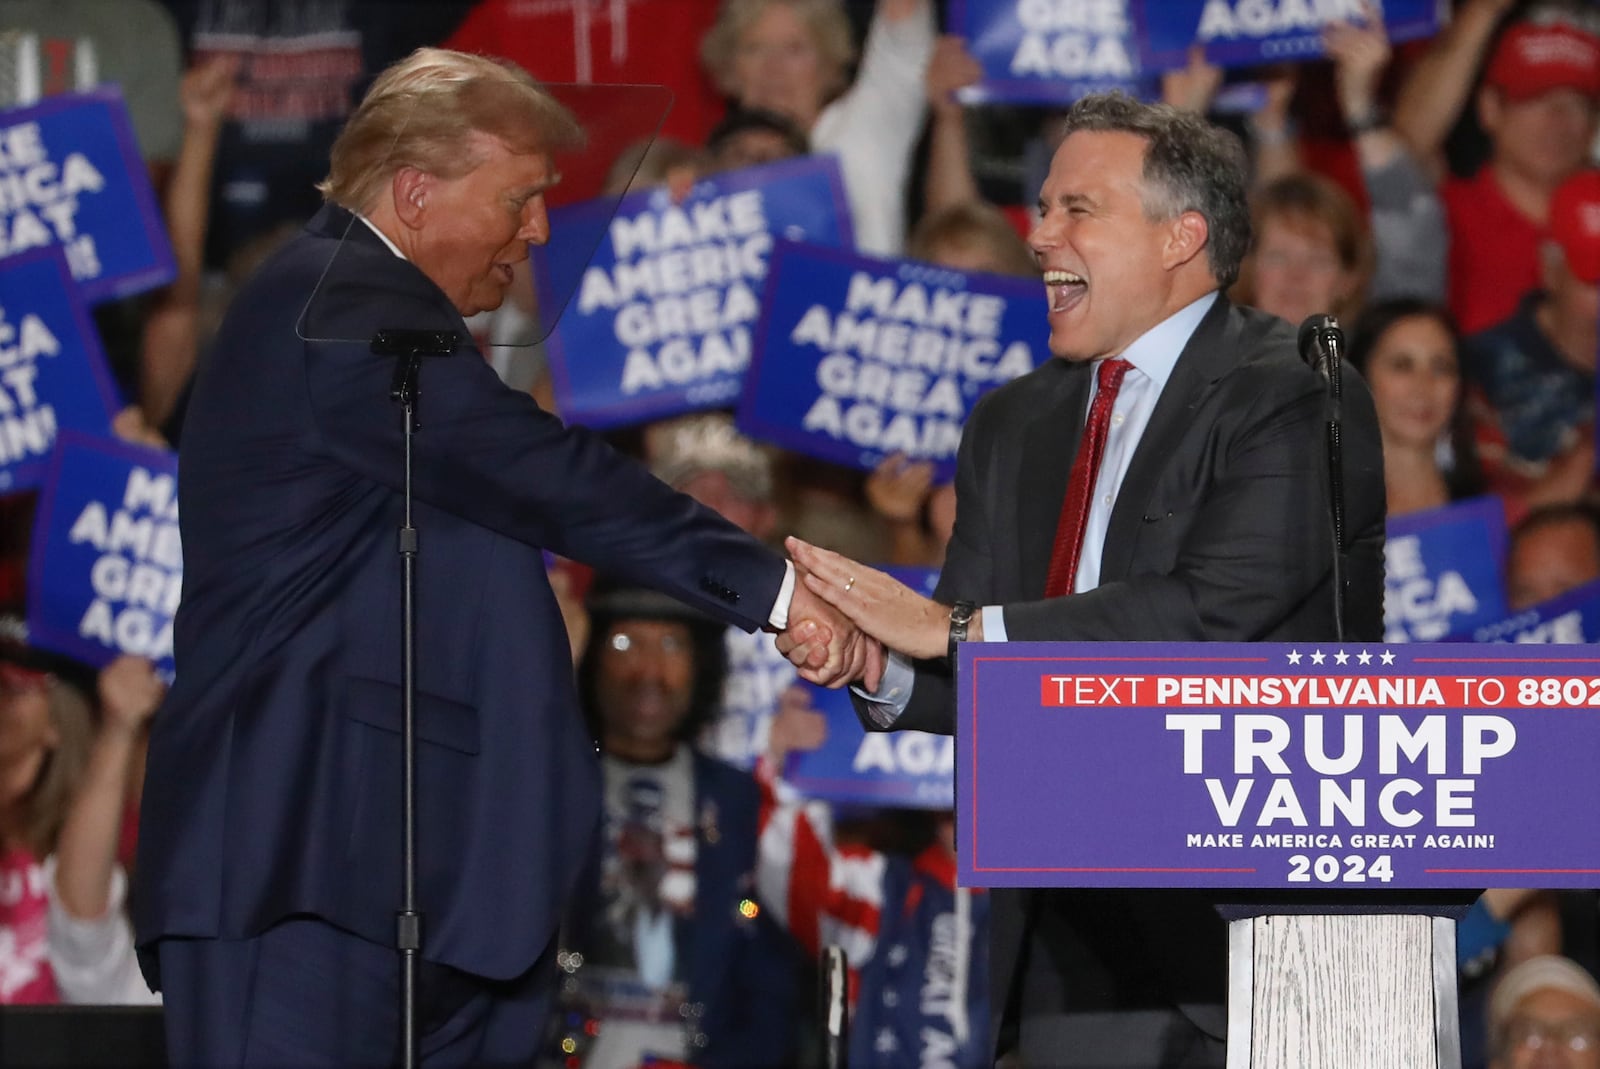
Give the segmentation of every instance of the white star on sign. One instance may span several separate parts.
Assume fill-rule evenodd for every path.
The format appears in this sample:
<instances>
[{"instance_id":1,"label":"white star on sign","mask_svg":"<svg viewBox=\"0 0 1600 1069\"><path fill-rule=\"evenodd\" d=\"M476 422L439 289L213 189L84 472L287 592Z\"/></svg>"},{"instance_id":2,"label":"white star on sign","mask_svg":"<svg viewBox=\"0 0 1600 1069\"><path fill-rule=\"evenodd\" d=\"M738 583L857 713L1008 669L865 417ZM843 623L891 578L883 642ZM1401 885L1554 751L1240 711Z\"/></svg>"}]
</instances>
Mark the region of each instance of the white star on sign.
<instances>
[{"instance_id":1,"label":"white star on sign","mask_svg":"<svg viewBox=\"0 0 1600 1069\"><path fill-rule=\"evenodd\" d=\"M1372 655L1364 649L1358 656L1358 662L1362 665L1367 665L1371 663Z\"/></svg>"},{"instance_id":2,"label":"white star on sign","mask_svg":"<svg viewBox=\"0 0 1600 1069\"><path fill-rule=\"evenodd\" d=\"M1381 663L1384 665L1393 665L1395 661L1395 655L1390 651L1386 650L1381 656Z\"/></svg>"},{"instance_id":3,"label":"white star on sign","mask_svg":"<svg viewBox=\"0 0 1600 1069\"><path fill-rule=\"evenodd\" d=\"M1286 655L1288 663L1294 665L1298 665L1303 657L1298 650L1293 650Z\"/></svg>"},{"instance_id":4,"label":"white star on sign","mask_svg":"<svg viewBox=\"0 0 1600 1069\"><path fill-rule=\"evenodd\" d=\"M1348 662L1349 658L1348 654L1342 649L1335 655L1335 660L1337 664L1344 665Z\"/></svg>"},{"instance_id":5,"label":"white star on sign","mask_svg":"<svg viewBox=\"0 0 1600 1069\"><path fill-rule=\"evenodd\" d=\"M1324 663L1325 655L1318 648L1311 656L1311 660L1313 664L1320 665Z\"/></svg>"}]
</instances>

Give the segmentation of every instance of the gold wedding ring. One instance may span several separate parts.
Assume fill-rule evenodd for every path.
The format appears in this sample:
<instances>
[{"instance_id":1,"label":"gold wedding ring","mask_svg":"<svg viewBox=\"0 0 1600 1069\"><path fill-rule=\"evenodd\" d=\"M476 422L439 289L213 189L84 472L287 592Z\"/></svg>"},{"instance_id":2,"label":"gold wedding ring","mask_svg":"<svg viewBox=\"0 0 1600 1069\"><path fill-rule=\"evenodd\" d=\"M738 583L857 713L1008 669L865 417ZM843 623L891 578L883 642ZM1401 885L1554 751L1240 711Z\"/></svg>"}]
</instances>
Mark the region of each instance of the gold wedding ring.
<instances>
[{"instance_id":1,"label":"gold wedding ring","mask_svg":"<svg viewBox=\"0 0 1600 1069\"><path fill-rule=\"evenodd\" d=\"M856 580L856 579L852 574L843 585L843 590L848 593L852 588Z\"/></svg>"}]
</instances>

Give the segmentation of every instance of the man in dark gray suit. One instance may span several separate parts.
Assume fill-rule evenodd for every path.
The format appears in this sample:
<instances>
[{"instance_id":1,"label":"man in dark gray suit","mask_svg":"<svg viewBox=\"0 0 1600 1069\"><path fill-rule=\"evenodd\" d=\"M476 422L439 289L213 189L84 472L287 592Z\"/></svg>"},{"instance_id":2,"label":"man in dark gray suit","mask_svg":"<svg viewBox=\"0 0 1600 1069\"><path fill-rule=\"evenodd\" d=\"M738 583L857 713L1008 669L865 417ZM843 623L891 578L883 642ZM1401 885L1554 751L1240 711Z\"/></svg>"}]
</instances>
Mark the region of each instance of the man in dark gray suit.
<instances>
[{"instance_id":1,"label":"man in dark gray suit","mask_svg":"<svg viewBox=\"0 0 1600 1069\"><path fill-rule=\"evenodd\" d=\"M938 589L930 601L849 559L791 540L790 550L811 572L804 582L897 653L879 689L857 702L866 727L954 732L953 652L957 641L1050 640L1287 641L1334 635L1333 556L1324 467L1325 384L1299 357L1291 325L1230 304L1224 296L1249 242L1245 157L1233 137L1175 109L1102 94L1075 105L1039 200L1039 219L1030 237L1047 288L1053 361L982 399L965 429L957 469L957 521ZM994 893L992 977L998 1054L1014 1049L1028 1065L1221 1065L1226 930L1201 895L1079 890ZM1344 370L1345 632L1354 638L1380 639L1384 494L1380 441L1370 396L1352 369Z\"/></svg>"}]
</instances>

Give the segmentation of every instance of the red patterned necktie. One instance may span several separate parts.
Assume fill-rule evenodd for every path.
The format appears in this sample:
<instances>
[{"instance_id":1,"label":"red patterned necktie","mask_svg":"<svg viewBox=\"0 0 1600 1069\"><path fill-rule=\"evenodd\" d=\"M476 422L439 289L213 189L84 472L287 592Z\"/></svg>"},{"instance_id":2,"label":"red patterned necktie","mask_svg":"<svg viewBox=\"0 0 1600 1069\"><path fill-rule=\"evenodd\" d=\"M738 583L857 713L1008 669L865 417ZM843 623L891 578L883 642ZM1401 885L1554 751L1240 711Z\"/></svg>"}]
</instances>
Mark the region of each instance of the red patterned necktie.
<instances>
[{"instance_id":1,"label":"red patterned necktie","mask_svg":"<svg viewBox=\"0 0 1600 1069\"><path fill-rule=\"evenodd\" d=\"M1047 598L1073 593L1093 491L1104 451L1112 409L1125 373L1133 365L1122 359L1104 359L1097 370L1097 389L1073 463L1054 542L1045 591Z\"/></svg>"}]
</instances>

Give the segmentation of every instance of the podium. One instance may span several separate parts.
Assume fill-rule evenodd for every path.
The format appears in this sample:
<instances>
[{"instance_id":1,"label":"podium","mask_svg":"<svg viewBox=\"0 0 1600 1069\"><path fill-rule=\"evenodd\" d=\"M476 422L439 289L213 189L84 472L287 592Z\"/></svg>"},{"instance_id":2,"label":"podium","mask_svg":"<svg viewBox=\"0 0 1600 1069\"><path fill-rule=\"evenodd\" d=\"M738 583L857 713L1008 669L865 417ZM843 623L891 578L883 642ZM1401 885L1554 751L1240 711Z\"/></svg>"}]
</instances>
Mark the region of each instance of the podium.
<instances>
[{"instance_id":1,"label":"podium","mask_svg":"<svg viewBox=\"0 0 1600 1069\"><path fill-rule=\"evenodd\" d=\"M1600 787L1585 758L1600 750L1600 682L1591 648L1520 645L1346 643L1297 644L1045 643L969 644L960 649L957 736L958 877L964 886L1205 889L1228 921L1227 1069L1315 1069L1353 1066L1460 1069L1454 926L1483 887L1582 887L1600 875Z\"/></svg>"}]
</instances>

